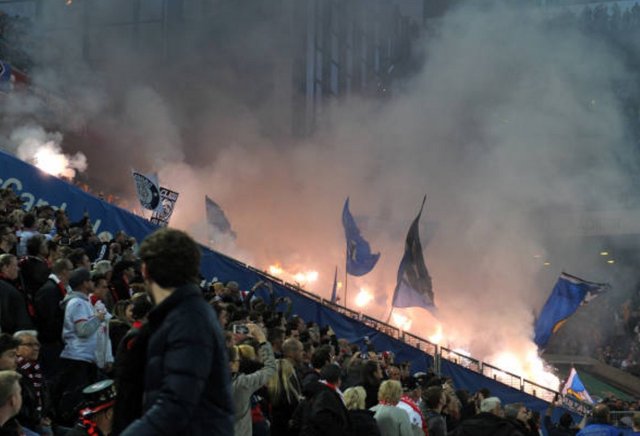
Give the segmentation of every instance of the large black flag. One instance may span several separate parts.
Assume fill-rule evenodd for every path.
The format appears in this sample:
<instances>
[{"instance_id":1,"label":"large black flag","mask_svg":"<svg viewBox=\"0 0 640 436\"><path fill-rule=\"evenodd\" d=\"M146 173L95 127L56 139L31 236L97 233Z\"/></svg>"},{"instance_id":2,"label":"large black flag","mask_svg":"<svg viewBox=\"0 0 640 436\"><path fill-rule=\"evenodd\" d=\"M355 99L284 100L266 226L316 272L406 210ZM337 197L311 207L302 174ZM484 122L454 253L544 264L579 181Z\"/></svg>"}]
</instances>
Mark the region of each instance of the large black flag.
<instances>
[{"instance_id":1,"label":"large black flag","mask_svg":"<svg viewBox=\"0 0 640 436\"><path fill-rule=\"evenodd\" d=\"M419 233L419 222L426 198L425 195L420 211L414 220L407 234L405 245L405 251L399 267L397 278L397 283L394 294L392 306L397 308L416 307L421 307L430 309L435 307L434 296L432 286L432 281L425 264L423 256Z\"/></svg>"}]
</instances>

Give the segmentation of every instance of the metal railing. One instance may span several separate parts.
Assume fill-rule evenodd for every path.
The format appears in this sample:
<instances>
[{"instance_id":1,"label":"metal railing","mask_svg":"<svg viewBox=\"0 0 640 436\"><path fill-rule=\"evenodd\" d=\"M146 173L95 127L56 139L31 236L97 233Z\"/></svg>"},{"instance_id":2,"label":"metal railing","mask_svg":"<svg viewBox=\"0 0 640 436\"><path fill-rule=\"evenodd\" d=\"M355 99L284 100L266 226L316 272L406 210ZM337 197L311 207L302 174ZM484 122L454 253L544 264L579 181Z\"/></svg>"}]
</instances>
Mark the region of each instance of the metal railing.
<instances>
[{"instance_id":1,"label":"metal railing","mask_svg":"<svg viewBox=\"0 0 640 436\"><path fill-rule=\"evenodd\" d=\"M297 284L286 283L274 276L219 253L224 256L261 275L285 287L289 290L295 292L321 304L343 315L361 322L369 327L381 332L423 352L434 357L434 367L437 373L441 373L439 362L443 359L461 366L501 383L548 402L552 401L557 392L520 376L454 350L440 346L414 334L399 329L389 324L320 297L302 288Z\"/></svg>"}]
</instances>

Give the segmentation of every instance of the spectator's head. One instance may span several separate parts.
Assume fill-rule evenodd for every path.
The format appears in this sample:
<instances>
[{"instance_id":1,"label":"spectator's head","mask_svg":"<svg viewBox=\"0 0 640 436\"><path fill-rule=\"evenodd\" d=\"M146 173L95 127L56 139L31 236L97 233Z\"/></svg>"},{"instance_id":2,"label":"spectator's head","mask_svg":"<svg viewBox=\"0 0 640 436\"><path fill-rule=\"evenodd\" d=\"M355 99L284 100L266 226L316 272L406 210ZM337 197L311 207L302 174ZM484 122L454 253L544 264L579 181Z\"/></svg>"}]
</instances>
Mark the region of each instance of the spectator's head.
<instances>
[{"instance_id":1,"label":"spectator's head","mask_svg":"<svg viewBox=\"0 0 640 436\"><path fill-rule=\"evenodd\" d=\"M567 429L571 428L573 424L573 419L570 413L566 412L561 415L561 416L559 420L559 425L564 428Z\"/></svg>"},{"instance_id":2,"label":"spectator's head","mask_svg":"<svg viewBox=\"0 0 640 436\"><path fill-rule=\"evenodd\" d=\"M239 355L241 360L249 360L254 361L257 359L255 350L252 345L244 344L240 344L242 345L238 345L238 349Z\"/></svg>"},{"instance_id":3,"label":"spectator's head","mask_svg":"<svg viewBox=\"0 0 640 436\"><path fill-rule=\"evenodd\" d=\"M592 422L602 424L608 424L610 420L610 411L609 407L605 404L597 404L593 409L593 415Z\"/></svg>"},{"instance_id":4,"label":"spectator's head","mask_svg":"<svg viewBox=\"0 0 640 436\"><path fill-rule=\"evenodd\" d=\"M6 248L11 249L15 245L17 241L17 237L13 229L10 225L6 224L0 224L0 241Z\"/></svg>"},{"instance_id":5,"label":"spectator's head","mask_svg":"<svg viewBox=\"0 0 640 436\"><path fill-rule=\"evenodd\" d=\"M356 386L347 389L344 393L344 397L345 405L348 410L361 410L365 408L366 396L366 392L364 388L360 386Z\"/></svg>"},{"instance_id":6,"label":"spectator's head","mask_svg":"<svg viewBox=\"0 0 640 436\"><path fill-rule=\"evenodd\" d=\"M394 365L390 365L387 370L388 378L392 380L401 381L401 373L400 368Z\"/></svg>"},{"instance_id":7,"label":"spectator's head","mask_svg":"<svg viewBox=\"0 0 640 436\"><path fill-rule=\"evenodd\" d=\"M22 330L14 333L13 337L19 342L17 349L17 355L30 362L37 362L39 356L40 344L37 337L39 333L35 330Z\"/></svg>"},{"instance_id":8,"label":"spectator's head","mask_svg":"<svg viewBox=\"0 0 640 436\"><path fill-rule=\"evenodd\" d=\"M381 383L378 392L378 399L380 403L384 403L395 406L399 401L401 397L402 393L402 388L400 382L393 380L386 380Z\"/></svg>"},{"instance_id":9,"label":"spectator's head","mask_svg":"<svg viewBox=\"0 0 640 436\"><path fill-rule=\"evenodd\" d=\"M108 282L110 283L113 272L113 268L109 260L101 260L96 262L92 271L93 273L105 276Z\"/></svg>"},{"instance_id":10,"label":"spectator's head","mask_svg":"<svg viewBox=\"0 0 640 436\"><path fill-rule=\"evenodd\" d=\"M282 347L282 352L284 357L292 361L293 365L299 365L303 363L303 344L298 340L294 338L290 338L285 340Z\"/></svg>"},{"instance_id":11,"label":"spectator's head","mask_svg":"<svg viewBox=\"0 0 640 436\"><path fill-rule=\"evenodd\" d=\"M108 281L107 283L107 278L103 275L93 272L91 275L91 279L93 283L93 294L97 296L101 300L105 300L109 292Z\"/></svg>"},{"instance_id":12,"label":"spectator's head","mask_svg":"<svg viewBox=\"0 0 640 436\"><path fill-rule=\"evenodd\" d=\"M139 254L142 261L142 273L145 280L150 285L152 297L157 304L177 287L190 283L198 283L200 259L200 250L195 241L186 233L175 229L163 228L148 236L140 245Z\"/></svg>"},{"instance_id":13,"label":"spectator's head","mask_svg":"<svg viewBox=\"0 0 640 436\"><path fill-rule=\"evenodd\" d=\"M120 277L125 277L129 281L133 280L135 276L135 271L136 263L132 261L126 260L121 260L114 265L113 270L113 277L119 278Z\"/></svg>"},{"instance_id":14,"label":"spectator's head","mask_svg":"<svg viewBox=\"0 0 640 436\"><path fill-rule=\"evenodd\" d=\"M320 374L320 378L333 385L339 387L341 383L341 368L335 364L331 363L326 365L321 369Z\"/></svg>"},{"instance_id":15,"label":"spectator's head","mask_svg":"<svg viewBox=\"0 0 640 436\"><path fill-rule=\"evenodd\" d=\"M437 386L430 386L424 391L422 396L427 408L434 410L440 411L445 404L445 394L444 390L441 386L435 385Z\"/></svg>"},{"instance_id":16,"label":"spectator's head","mask_svg":"<svg viewBox=\"0 0 640 436\"><path fill-rule=\"evenodd\" d=\"M87 295L93 291L93 283L91 280L91 275L88 269L81 267L73 270L70 275L69 281L69 285L74 291L83 293Z\"/></svg>"},{"instance_id":17,"label":"spectator's head","mask_svg":"<svg viewBox=\"0 0 640 436\"><path fill-rule=\"evenodd\" d=\"M500 399L497 397L489 397L482 400L480 404L480 411L483 412L491 413L497 416L503 416L503 413Z\"/></svg>"},{"instance_id":18,"label":"spectator's head","mask_svg":"<svg viewBox=\"0 0 640 436\"><path fill-rule=\"evenodd\" d=\"M59 280L63 285L67 285L69 281L69 277L73 267L72 263L68 259L64 258L60 258L55 261L52 266L52 272Z\"/></svg>"},{"instance_id":19,"label":"spectator's head","mask_svg":"<svg viewBox=\"0 0 640 436\"><path fill-rule=\"evenodd\" d=\"M331 363L332 357L331 346L327 345L323 345L315 350L312 355L311 359L311 363L314 369L320 370L322 368L327 364Z\"/></svg>"},{"instance_id":20,"label":"spectator's head","mask_svg":"<svg viewBox=\"0 0 640 436\"><path fill-rule=\"evenodd\" d=\"M5 278L11 280L15 280L18 278L19 272L18 262L16 256L9 254L2 254L0 257L0 274Z\"/></svg>"},{"instance_id":21,"label":"spectator's head","mask_svg":"<svg viewBox=\"0 0 640 436\"><path fill-rule=\"evenodd\" d=\"M68 258L72 263L74 268L84 268L87 270L91 270L91 262L84 249L80 248L74 248L68 256Z\"/></svg>"},{"instance_id":22,"label":"spectator's head","mask_svg":"<svg viewBox=\"0 0 640 436\"><path fill-rule=\"evenodd\" d=\"M517 420L527 424L529 417L529 412L523 403L513 403L511 404L507 404L504 408L504 414L506 418Z\"/></svg>"},{"instance_id":23,"label":"spectator's head","mask_svg":"<svg viewBox=\"0 0 640 436\"><path fill-rule=\"evenodd\" d=\"M39 256L46 257L48 254L48 248L45 237L41 235L35 235L28 239L26 245L27 255L32 256Z\"/></svg>"},{"instance_id":24,"label":"spectator's head","mask_svg":"<svg viewBox=\"0 0 640 436\"><path fill-rule=\"evenodd\" d=\"M402 382L403 392L415 401L417 401L421 398L422 392L422 388L414 377L409 377Z\"/></svg>"},{"instance_id":25,"label":"spectator's head","mask_svg":"<svg viewBox=\"0 0 640 436\"><path fill-rule=\"evenodd\" d=\"M4 425L9 419L18 414L22 406L22 399L20 382L21 375L13 370L0 370L0 416L2 420L0 426Z\"/></svg>"},{"instance_id":26,"label":"spectator's head","mask_svg":"<svg viewBox=\"0 0 640 436\"><path fill-rule=\"evenodd\" d=\"M17 349L19 345L19 341L15 339L10 335L6 333L2 333L0 336L0 371L9 370L15 370L17 367Z\"/></svg>"},{"instance_id":27,"label":"spectator's head","mask_svg":"<svg viewBox=\"0 0 640 436\"><path fill-rule=\"evenodd\" d=\"M112 429L113 417L113 409L116 399L116 390L113 380L107 379L98 382L84 388L82 392L84 399L83 408L79 413L84 417L88 417L93 421L103 434L110 434Z\"/></svg>"},{"instance_id":28,"label":"spectator's head","mask_svg":"<svg viewBox=\"0 0 640 436\"><path fill-rule=\"evenodd\" d=\"M377 361L372 360L368 360L364 362L362 369L362 381L370 385L378 385L383 377L382 371Z\"/></svg>"},{"instance_id":29,"label":"spectator's head","mask_svg":"<svg viewBox=\"0 0 640 436\"><path fill-rule=\"evenodd\" d=\"M491 397L491 393L489 389L487 388L481 388L478 392L479 396L481 400L484 399Z\"/></svg>"},{"instance_id":30,"label":"spectator's head","mask_svg":"<svg viewBox=\"0 0 640 436\"><path fill-rule=\"evenodd\" d=\"M36 222L36 218L34 214L30 213L27 213L23 215L22 219L22 223L23 229L31 229L35 227Z\"/></svg>"},{"instance_id":31,"label":"spectator's head","mask_svg":"<svg viewBox=\"0 0 640 436\"><path fill-rule=\"evenodd\" d=\"M268 340L272 345L275 350L279 350L282 348L285 336L285 330L280 327L273 327L268 330Z\"/></svg>"},{"instance_id":32,"label":"spectator's head","mask_svg":"<svg viewBox=\"0 0 640 436\"><path fill-rule=\"evenodd\" d=\"M131 301L131 318L134 320L142 320L146 317L153 307L148 295L145 291L144 293L140 292L133 295Z\"/></svg>"},{"instance_id":33,"label":"spectator's head","mask_svg":"<svg viewBox=\"0 0 640 436\"><path fill-rule=\"evenodd\" d=\"M114 306L113 314L118 320L128 324L132 323L131 322L128 312L130 313L130 306L132 306L131 300L119 300Z\"/></svg>"}]
</instances>

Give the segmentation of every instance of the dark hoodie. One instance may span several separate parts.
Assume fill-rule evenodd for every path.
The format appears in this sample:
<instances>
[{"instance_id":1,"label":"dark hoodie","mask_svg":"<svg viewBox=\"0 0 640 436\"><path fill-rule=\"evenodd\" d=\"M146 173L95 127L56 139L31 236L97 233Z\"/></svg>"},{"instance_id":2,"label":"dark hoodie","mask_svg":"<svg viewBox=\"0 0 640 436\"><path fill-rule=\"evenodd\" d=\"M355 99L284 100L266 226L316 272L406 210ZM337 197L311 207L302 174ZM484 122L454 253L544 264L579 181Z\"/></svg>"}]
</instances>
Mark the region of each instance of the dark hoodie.
<instances>
[{"instance_id":1,"label":"dark hoodie","mask_svg":"<svg viewBox=\"0 0 640 436\"><path fill-rule=\"evenodd\" d=\"M523 433L517 430L512 423L491 413L485 412L484 412L469 418L461 423L453 432L449 433L450 436L524 436Z\"/></svg>"}]
</instances>

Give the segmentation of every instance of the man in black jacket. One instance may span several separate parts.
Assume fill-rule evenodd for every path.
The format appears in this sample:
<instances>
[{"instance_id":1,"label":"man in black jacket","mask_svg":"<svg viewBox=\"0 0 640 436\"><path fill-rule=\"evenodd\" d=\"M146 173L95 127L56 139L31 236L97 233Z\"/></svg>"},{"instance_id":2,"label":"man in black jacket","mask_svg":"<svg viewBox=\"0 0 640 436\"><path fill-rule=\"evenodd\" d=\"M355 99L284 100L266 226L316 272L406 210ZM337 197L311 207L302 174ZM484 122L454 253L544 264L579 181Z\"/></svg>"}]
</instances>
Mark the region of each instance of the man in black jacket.
<instances>
[{"instance_id":1,"label":"man in black jacket","mask_svg":"<svg viewBox=\"0 0 640 436\"><path fill-rule=\"evenodd\" d=\"M459 426L448 435L453 436L525 436L522 432L518 431L514 425L503 417L504 413L499 398L495 397L490 397L482 400L480 407L480 413L461 422Z\"/></svg>"},{"instance_id":2,"label":"man in black jacket","mask_svg":"<svg viewBox=\"0 0 640 436\"><path fill-rule=\"evenodd\" d=\"M26 301L23 295L14 285L19 273L18 261L15 255L9 254L2 254L0 257L0 325L2 332L12 334L19 330L25 330L34 328L28 314Z\"/></svg>"},{"instance_id":3,"label":"man in black jacket","mask_svg":"<svg viewBox=\"0 0 640 436\"><path fill-rule=\"evenodd\" d=\"M196 242L184 232L164 228L146 238L141 245L139 254L142 261L142 274L155 307L149 314L148 320L151 334L148 346L145 372L144 415L124 430L123 436L168 435L232 435L234 430L233 403L231 393L229 368L224 339L214 311L204 299L197 283L199 274L200 252Z\"/></svg>"},{"instance_id":4,"label":"man in black jacket","mask_svg":"<svg viewBox=\"0 0 640 436\"><path fill-rule=\"evenodd\" d=\"M314 392L307 407L308 409L303 418L302 430L301 434L316 436L324 436L328 435L335 436L345 436L350 434L350 423L347 410L340 390L341 380L341 368L335 364L327 364L322 369L320 375L321 379L317 382L312 382L317 388L310 387L310 391Z\"/></svg>"},{"instance_id":5,"label":"man in black jacket","mask_svg":"<svg viewBox=\"0 0 640 436\"><path fill-rule=\"evenodd\" d=\"M52 267L52 272L43 286L36 292L35 299L36 322L42 349L40 353L42 367L45 377L51 381L59 372L60 353L64 347L62 340L62 330L64 318L64 311L60 304L69 291L68 282L73 265L69 260L62 258L55 261Z\"/></svg>"}]
</instances>

